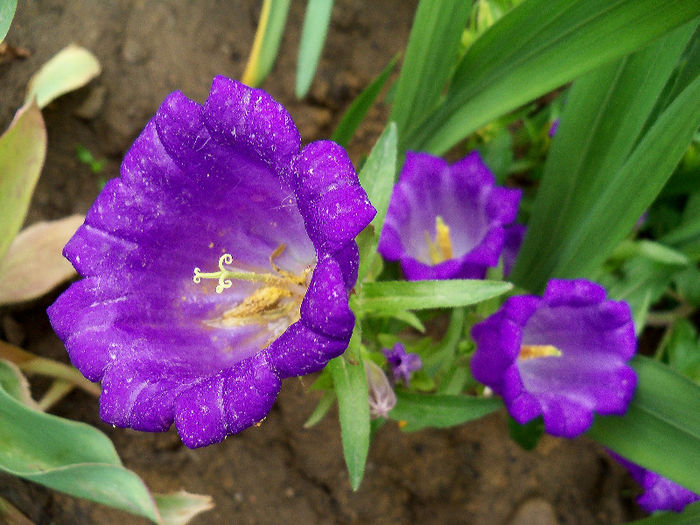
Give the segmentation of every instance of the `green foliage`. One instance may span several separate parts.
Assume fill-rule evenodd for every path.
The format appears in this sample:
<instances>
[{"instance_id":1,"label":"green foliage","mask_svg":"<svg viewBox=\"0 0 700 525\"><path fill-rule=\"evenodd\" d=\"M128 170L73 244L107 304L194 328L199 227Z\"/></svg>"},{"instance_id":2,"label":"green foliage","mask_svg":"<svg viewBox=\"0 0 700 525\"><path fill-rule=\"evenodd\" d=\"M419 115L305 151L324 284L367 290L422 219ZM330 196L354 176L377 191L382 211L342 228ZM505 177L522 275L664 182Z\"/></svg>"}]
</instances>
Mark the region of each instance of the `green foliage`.
<instances>
[{"instance_id":1,"label":"green foliage","mask_svg":"<svg viewBox=\"0 0 700 525\"><path fill-rule=\"evenodd\" d=\"M3 41L10 27L16 8L17 0L4 0L0 5L0 42Z\"/></svg>"},{"instance_id":2,"label":"green foliage","mask_svg":"<svg viewBox=\"0 0 700 525\"><path fill-rule=\"evenodd\" d=\"M250 55L241 79L243 83L252 87L257 87L263 82L272 69L277 57L286 22L290 4L290 0L265 0L262 7L258 26Z\"/></svg>"},{"instance_id":3,"label":"green foliage","mask_svg":"<svg viewBox=\"0 0 700 525\"><path fill-rule=\"evenodd\" d=\"M638 375L637 391L624 417L598 416L587 435L631 461L670 479L696 493L700 493L700 479L697 475L700 469L700 413L697 409L700 405L700 387L663 364L638 356L632 363Z\"/></svg>"},{"instance_id":4,"label":"green foliage","mask_svg":"<svg viewBox=\"0 0 700 525\"><path fill-rule=\"evenodd\" d=\"M308 2L302 30L297 67L295 90L297 98L301 98L306 95L310 87L319 61L330 23L333 5L333 0L309 0Z\"/></svg>"}]
</instances>

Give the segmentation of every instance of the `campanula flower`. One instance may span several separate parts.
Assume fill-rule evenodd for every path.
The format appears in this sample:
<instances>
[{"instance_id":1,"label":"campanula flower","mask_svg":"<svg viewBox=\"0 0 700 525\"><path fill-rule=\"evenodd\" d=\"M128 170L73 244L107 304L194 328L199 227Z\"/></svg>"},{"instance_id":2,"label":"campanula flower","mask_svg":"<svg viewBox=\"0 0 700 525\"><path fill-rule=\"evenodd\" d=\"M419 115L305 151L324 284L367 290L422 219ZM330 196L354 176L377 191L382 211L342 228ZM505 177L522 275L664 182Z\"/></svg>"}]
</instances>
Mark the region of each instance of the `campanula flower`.
<instances>
[{"instance_id":1,"label":"campanula flower","mask_svg":"<svg viewBox=\"0 0 700 525\"><path fill-rule=\"evenodd\" d=\"M408 280L464 278L484 278L487 268L497 265L505 240L505 227L515 219L520 198L520 190L497 187L493 176L476 151L451 166L440 158L424 153L408 152L398 183L392 194L378 248L384 258L391 261L399 261Z\"/></svg>"},{"instance_id":2,"label":"campanula flower","mask_svg":"<svg viewBox=\"0 0 700 525\"><path fill-rule=\"evenodd\" d=\"M607 300L603 287L589 281L552 279L548 284L543 297L526 295L510 297L498 312L473 327L472 335L478 347L471 361L472 376L502 396L508 410L515 420L522 424L542 415L546 432L556 436L573 437L585 432L591 425L594 413L621 415L625 413L636 386L636 372L626 363L634 355L636 344L633 321L627 303Z\"/></svg>"},{"instance_id":3,"label":"campanula flower","mask_svg":"<svg viewBox=\"0 0 700 525\"><path fill-rule=\"evenodd\" d=\"M391 369L393 379L395 383L402 381L405 386L408 387L412 373L418 370L423 366L419 355L414 353L406 353L404 346L400 343L396 343L392 349L386 348L382 350L388 362Z\"/></svg>"},{"instance_id":4,"label":"campanula flower","mask_svg":"<svg viewBox=\"0 0 700 525\"><path fill-rule=\"evenodd\" d=\"M108 424L148 431L165 431L174 423L185 445L196 447L212 444L263 420L279 392L281 379L316 371L345 350L355 322L348 305L348 293L357 278L358 253L354 238L375 215L344 149L331 142L313 142L300 151L300 135L288 112L267 93L218 76L203 106L176 92L168 96L128 152L121 167L121 177L108 182L87 215L85 221L63 251L84 279L73 284L48 310L52 325L66 346L73 364L91 381L101 381L100 415Z\"/></svg>"},{"instance_id":5,"label":"campanula flower","mask_svg":"<svg viewBox=\"0 0 700 525\"><path fill-rule=\"evenodd\" d=\"M637 498L637 502L646 512L665 511L681 512L686 506L700 500L700 495L693 492L654 472L647 470L615 453L609 451L612 457L626 468L634 480L643 488L644 492Z\"/></svg>"}]
</instances>

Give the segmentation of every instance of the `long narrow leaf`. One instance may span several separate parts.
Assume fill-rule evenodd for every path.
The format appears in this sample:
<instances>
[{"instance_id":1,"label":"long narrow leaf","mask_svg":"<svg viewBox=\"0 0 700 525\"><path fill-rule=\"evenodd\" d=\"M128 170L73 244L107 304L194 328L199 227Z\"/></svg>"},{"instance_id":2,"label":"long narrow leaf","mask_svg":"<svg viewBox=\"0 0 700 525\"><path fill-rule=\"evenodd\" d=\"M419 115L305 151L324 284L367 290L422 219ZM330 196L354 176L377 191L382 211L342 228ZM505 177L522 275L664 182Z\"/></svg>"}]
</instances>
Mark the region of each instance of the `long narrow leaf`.
<instances>
[{"instance_id":1,"label":"long narrow leaf","mask_svg":"<svg viewBox=\"0 0 700 525\"><path fill-rule=\"evenodd\" d=\"M390 419L404 422L403 430L410 432L428 427L441 428L459 425L472 420L478 419L503 407L502 400L495 398L480 398L456 395L440 395L397 392L397 403L389 414Z\"/></svg>"},{"instance_id":2,"label":"long narrow leaf","mask_svg":"<svg viewBox=\"0 0 700 525\"><path fill-rule=\"evenodd\" d=\"M341 145L347 147L353 135L384 86L395 66L398 60L399 55L397 54L372 82L357 96L343 116L332 136L331 139Z\"/></svg>"},{"instance_id":3,"label":"long narrow leaf","mask_svg":"<svg viewBox=\"0 0 700 525\"><path fill-rule=\"evenodd\" d=\"M445 102L425 120L417 123L408 136L401 139L401 150L414 149L442 153L483 125L529 101L573 80L584 73L639 49L660 36L700 15L700 4L695 0L680 0L665 2L654 0L526 0L499 20L476 41L462 60L454 76Z\"/></svg>"},{"instance_id":4,"label":"long narrow leaf","mask_svg":"<svg viewBox=\"0 0 700 525\"><path fill-rule=\"evenodd\" d=\"M376 215L371 224L371 230L366 230L369 236L362 243L358 242L360 246L360 267L358 273L358 282L362 282L367 274L375 257L379 234L383 225L393 188L393 184L396 171L397 155L397 134L395 124L391 121L385 130L377 141L359 175L359 179L369 198L377 211Z\"/></svg>"},{"instance_id":5,"label":"long narrow leaf","mask_svg":"<svg viewBox=\"0 0 700 525\"><path fill-rule=\"evenodd\" d=\"M527 235L512 275L514 281L533 290L540 290L558 263L559 250L568 242L572 231L590 216L592 207L630 154L694 29L695 22L677 29L651 46L631 56L593 71L575 82L569 94L566 107L545 166L544 174L533 209ZM629 203L618 199L616 205L626 207ZM587 247L592 251L599 251L599 244Z\"/></svg>"},{"instance_id":6,"label":"long narrow leaf","mask_svg":"<svg viewBox=\"0 0 700 525\"><path fill-rule=\"evenodd\" d=\"M386 281L365 283L362 288L361 295L354 300L360 312L364 313L379 312L388 312L400 310L416 310L434 308L447 308L474 304L503 294L512 289L512 285L507 282L482 280L456 280L414 281Z\"/></svg>"},{"instance_id":7,"label":"long narrow leaf","mask_svg":"<svg viewBox=\"0 0 700 525\"><path fill-rule=\"evenodd\" d=\"M290 0L264 0L257 29L251 52L242 77L242 82L253 87L259 86L268 75L274 65L277 57L280 44L283 35L290 4Z\"/></svg>"},{"instance_id":8,"label":"long narrow leaf","mask_svg":"<svg viewBox=\"0 0 700 525\"><path fill-rule=\"evenodd\" d=\"M552 275L559 277L590 276L631 229L640 216L651 204L671 175L675 166L679 162L700 122L700 76L675 99L645 136L619 171L612 177L587 214L571 233L561 251Z\"/></svg>"},{"instance_id":9,"label":"long narrow leaf","mask_svg":"<svg viewBox=\"0 0 700 525\"><path fill-rule=\"evenodd\" d=\"M413 124L424 117L438 102L456 60L459 43L470 11L471 3L463 0L446 0L442 1L422 0L416 12L394 98L390 119L396 121L400 135Z\"/></svg>"},{"instance_id":10,"label":"long narrow leaf","mask_svg":"<svg viewBox=\"0 0 700 525\"><path fill-rule=\"evenodd\" d=\"M359 349L361 342L361 332L357 325L349 346L348 353L353 362L342 356L332 360L329 365L334 384L338 402L341 433L344 455L349 474L352 489L357 490L363 478L370 440L370 427L369 404L367 380Z\"/></svg>"},{"instance_id":11,"label":"long narrow leaf","mask_svg":"<svg viewBox=\"0 0 700 525\"><path fill-rule=\"evenodd\" d=\"M330 22L333 5L333 0L308 0L302 31L297 68L295 92L298 99L306 95L311 85L325 41Z\"/></svg>"},{"instance_id":12,"label":"long narrow leaf","mask_svg":"<svg viewBox=\"0 0 700 525\"><path fill-rule=\"evenodd\" d=\"M588 435L627 459L674 481L694 492L700 493L700 413L700 387L666 366L647 358L637 357L632 361L638 376L637 391L625 417L597 417Z\"/></svg>"}]
</instances>

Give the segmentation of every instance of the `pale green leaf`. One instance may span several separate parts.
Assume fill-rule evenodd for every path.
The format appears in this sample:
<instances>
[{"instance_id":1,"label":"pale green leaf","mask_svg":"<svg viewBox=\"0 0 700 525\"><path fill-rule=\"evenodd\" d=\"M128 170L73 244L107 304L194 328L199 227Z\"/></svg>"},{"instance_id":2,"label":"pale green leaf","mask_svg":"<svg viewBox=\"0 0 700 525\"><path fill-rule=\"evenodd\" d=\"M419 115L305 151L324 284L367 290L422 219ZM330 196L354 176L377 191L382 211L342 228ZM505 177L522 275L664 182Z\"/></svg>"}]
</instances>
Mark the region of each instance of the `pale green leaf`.
<instances>
[{"instance_id":1,"label":"pale green leaf","mask_svg":"<svg viewBox=\"0 0 700 525\"><path fill-rule=\"evenodd\" d=\"M333 0L309 0L307 6L302 30L297 69L295 91L297 97L301 98L306 95L312 83L325 41L332 14Z\"/></svg>"},{"instance_id":2,"label":"pale green leaf","mask_svg":"<svg viewBox=\"0 0 700 525\"><path fill-rule=\"evenodd\" d=\"M3 41L10 27L16 8L17 0L3 0L0 3L0 43Z\"/></svg>"},{"instance_id":3,"label":"pale green leaf","mask_svg":"<svg viewBox=\"0 0 700 525\"><path fill-rule=\"evenodd\" d=\"M0 260L1 260L24 221L32 195L42 169L46 153L47 136L43 118L37 104L33 102L18 111L8 129L0 138Z\"/></svg>"},{"instance_id":4,"label":"pale green leaf","mask_svg":"<svg viewBox=\"0 0 700 525\"><path fill-rule=\"evenodd\" d=\"M83 86L100 74L101 70L100 64L96 57L87 50L79 46L71 44L59 52L41 67L31 78L27 88L26 103L36 97L37 104L41 109L58 97Z\"/></svg>"},{"instance_id":5,"label":"pale green leaf","mask_svg":"<svg viewBox=\"0 0 700 525\"><path fill-rule=\"evenodd\" d=\"M290 5L290 0L264 0L252 49L241 80L244 84L254 87L259 86L269 74L273 67L277 57Z\"/></svg>"},{"instance_id":6,"label":"pale green leaf","mask_svg":"<svg viewBox=\"0 0 700 525\"><path fill-rule=\"evenodd\" d=\"M75 275L74 267L62 256L62 249L85 219L83 215L75 215L60 220L36 223L22 231L14 240L0 264L0 305L29 301L41 296Z\"/></svg>"}]
</instances>

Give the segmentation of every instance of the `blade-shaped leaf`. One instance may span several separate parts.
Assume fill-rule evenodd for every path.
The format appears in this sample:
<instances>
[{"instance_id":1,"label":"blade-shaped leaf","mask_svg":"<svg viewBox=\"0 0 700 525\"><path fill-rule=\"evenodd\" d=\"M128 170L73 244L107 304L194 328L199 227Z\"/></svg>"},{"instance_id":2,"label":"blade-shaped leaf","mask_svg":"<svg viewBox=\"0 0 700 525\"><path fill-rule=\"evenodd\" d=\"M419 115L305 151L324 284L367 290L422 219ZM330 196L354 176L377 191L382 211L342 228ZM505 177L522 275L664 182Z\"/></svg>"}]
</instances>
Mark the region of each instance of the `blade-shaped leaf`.
<instances>
[{"instance_id":1,"label":"blade-shaped leaf","mask_svg":"<svg viewBox=\"0 0 700 525\"><path fill-rule=\"evenodd\" d=\"M638 375L638 385L636 393L624 417L597 417L588 435L627 459L674 481L694 492L700 493L700 439L700 387L666 366L650 359L638 356L631 362Z\"/></svg>"},{"instance_id":2,"label":"blade-shaped leaf","mask_svg":"<svg viewBox=\"0 0 700 525\"><path fill-rule=\"evenodd\" d=\"M471 8L471 2L460 0L447 0L437 2L433 0L422 0L417 8L393 102L390 120L396 121L400 135L423 117L436 106L456 60L459 43Z\"/></svg>"},{"instance_id":3,"label":"blade-shaped leaf","mask_svg":"<svg viewBox=\"0 0 700 525\"><path fill-rule=\"evenodd\" d=\"M333 0L308 0L302 31L297 67L295 92L298 99L306 95L311 85L325 41L332 14Z\"/></svg>"},{"instance_id":4,"label":"blade-shaped leaf","mask_svg":"<svg viewBox=\"0 0 700 525\"><path fill-rule=\"evenodd\" d=\"M417 121L407 137L401 136L401 152L407 149L422 150L440 154L483 125L531 100L548 92L604 64L633 52L669 31L700 15L700 4L695 0L660 2L656 0L527 0L504 16L478 38L459 64L445 101L421 123Z\"/></svg>"},{"instance_id":5,"label":"blade-shaped leaf","mask_svg":"<svg viewBox=\"0 0 700 525\"><path fill-rule=\"evenodd\" d=\"M42 169L46 153L47 136L43 118L37 104L33 102L18 111L8 129L0 138L0 258L1 260L24 221L32 195Z\"/></svg>"},{"instance_id":6,"label":"blade-shaped leaf","mask_svg":"<svg viewBox=\"0 0 700 525\"><path fill-rule=\"evenodd\" d=\"M496 398L483 398L455 395L440 395L397 392L397 403L389 414L391 419L405 423L403 431L415 431L426 427L443 428L459 425L480 418L501 408L503 404L501 400Z\"/></svg>"},{"instance_id":7,"label":"blade-shaped leaf","mask_svg":"<svg viewBox=\"0 0 700 525\"><path fill-rule=\"evenodd\" d=\"M59 52L41 67L32 77L28 85L25 104L36 97L37 105L42 108L59 96L84 86L101 72L100 63L94 55L82 47L71 44Z\"/></svg>"},{"instance_id":8,"label":"blade-shaped leaf","mask_svg":"<svg viewBox=\"0 0 700 525\"><path fill-rule=\"evenodd\" d=\"M17 2L16 0L4 0L0 5L0 42L3 41L8 31L15 13Z\"/></svg>"},{"instance_id":9,"label":"blade-shaped leaf","mask_svg":"<svg viewBox=\"0 0 700 525\"><path fill-rule=\"evenodd\" d=\"M259 86L268 75L275 63L285 26L291 0L264 0L256 33L251 52L241 80L245 84L254 87Z\"/></svg>"},{"instance_id":10,"label":"blade-shaped leaf","mask_svg":"<svg viewBox=\"0 0 700 525\"><path fill-rule=\"evenodd\" d=\"M169 494L154 494L154 498L161 516L163 525L186 525L193 517L214 507L214 504L211 496L194 494L182 490L177 492Z\"/></svg>"},{"instance_id":11,"label":"blade-shaped leaf","mask_svg":"<svg viewBox=\"0 0 700 525\"><path fill-rule=\"evenodd\" d=\"M355 98L350 106L343 116L332 136L331 139L341 145L347 147L353 135L384 86L395 66L398 60L399 55L397 54L372 82Z\"/></svg>"},{"instance_id":12,"label":"blade-shaped leaf","mask_svg":"<svg viewBox=\"0 0 700 525\"><path fill-rule=\"evenodd\" d=\"M558 256L574 230L591 217L591 208L627 159L694 29L694 22L678 29L647 48L629 57L603 67L579 79L572 88L546 163L543 179L539 188L527 235L512 274L514 281L538 291L558 264ZM627 206L627 202L617 200L618 206ZM589 247L591 251L599 251L599 245Z\"/></svg>"},{"instance_id":13,"label":"blade-shaped leaf","mask_svg":"<svg viewBox=\"0 0 700 525\"><path fill-rule=\"evenodd\" d=\"M162 519L153 497L143 482L135 473L124 468L110 440L98 430L85 424L64 419L30 409L9 395L0 386L0 470L69 494L87 499L151 519L155 523L168 523ZM4 366L0 360L0 367Z\"/></svg>"},{"instance_id":14,"label":"blade-shaped leaf","mask_svg":"<svg viewBox=\"0 0 700 525\"><path fill-rule=\"evenodd\" d=\"M354 296L354 302L361 313L382 312L388 312L400 310L416 310L434 308L447 308L474 304L503 294L512 289L512 284L506 282L482 280L456 280L412 281L393 281L371 282L363 284L360 297Z\"/></svg>"},{"instance_id":15,"label":"blade-shaped leaf","mask_svg":"<svg viewBox=\"0 0 700 525\"><path fill-rule=\"evenodd\" d=\"M700 122L700 77L698 77L665 111L647 133L619 171L609 177L607 183L587 213L571 232L559 250L553 275L564 278L591 275L631 229L640 216L651 204L673 172Z\"/></svg>"},{"instance_id":16,"label":"blade-shaped leaf","mask_svg":"<svg viewBox=\"0 0 700 525\"><path fill-rule=\"evenodd\" d=\"M60 220L36 223L22 231L11 244L5 256L0 262L0 305L27 301L41 296L76 274L71 264L62 255L62 249L85 219L83 215L75 215Z\"/></svg>"},{"instance_id":17,"label":"blade-shaped leaf","mask_svg":"<svg viewBox=\"0 0 700 525\"><path fill-rule=\"evenodd\" d=\"M347 352L351 356L352 362L343 356L334 359L327 365L330 369L338 401L339 415L344 455L349 474L352 489L357 490L363 478L370 440L370 422L367 380L359 349L361 342L361 334L357 325Z\"/></svg>"},{"instance_id":18,"label":"blade-shaped leaf","mask_svg":"<svg viewBox=\"0 0 700 525\"><path fill-rule=\"evenodd\" d=\"M359 175L360 182L367 193L369 200L378 212L371 223L371 229L362 233L369 236L364 240L361 252L360 267L358 274L358 282L362 282L371 267L376 251L379 236L383 225L392 191L396 169L397 149L397 133L395 124L391 121L385 130L377 141Z\"/></svg>"}]
</instances>

